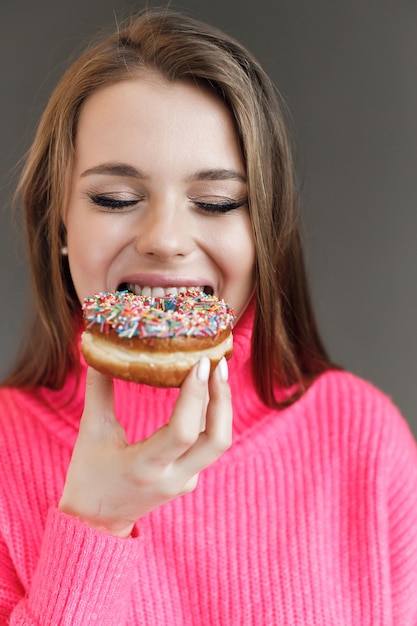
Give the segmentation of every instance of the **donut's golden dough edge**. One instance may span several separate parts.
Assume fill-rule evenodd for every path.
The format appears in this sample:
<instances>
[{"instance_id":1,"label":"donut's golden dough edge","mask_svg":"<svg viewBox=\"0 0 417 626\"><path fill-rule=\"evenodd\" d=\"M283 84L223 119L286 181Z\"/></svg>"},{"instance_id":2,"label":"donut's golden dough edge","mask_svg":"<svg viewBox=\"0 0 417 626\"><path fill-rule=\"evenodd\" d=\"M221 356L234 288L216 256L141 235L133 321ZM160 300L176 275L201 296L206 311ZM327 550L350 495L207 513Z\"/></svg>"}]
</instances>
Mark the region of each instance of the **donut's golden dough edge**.
<instances>
[{"instance_id":1,"label":"donut's golden dough edge","mask_svg":"<svg viewBox=\"0 0 417 626\"><path fill-rule=\"evenodd\" d=\"M113 359L107 354L105 358L94 350L94 342L87 343L82 340L81 347L82 353L87 364L103 374L110 377L136 383L165 388L172 387L180 387L185 378L194 365L205 355L206 350L204 349L197 351L192 363L182 366L178 361L174 364L165 365L160 363L156 365L152 362L152 357L150 352L150 362L145 364L138 362L131 358L129 361L124 361L120 351L113 345L115 355ZM226 359L230 359L233 353L232 346L216 358L210 358L211 372L212 373L223 355ZM89 332L85 331L82 336L82 337Z\"/></svg>"}]
</instances>

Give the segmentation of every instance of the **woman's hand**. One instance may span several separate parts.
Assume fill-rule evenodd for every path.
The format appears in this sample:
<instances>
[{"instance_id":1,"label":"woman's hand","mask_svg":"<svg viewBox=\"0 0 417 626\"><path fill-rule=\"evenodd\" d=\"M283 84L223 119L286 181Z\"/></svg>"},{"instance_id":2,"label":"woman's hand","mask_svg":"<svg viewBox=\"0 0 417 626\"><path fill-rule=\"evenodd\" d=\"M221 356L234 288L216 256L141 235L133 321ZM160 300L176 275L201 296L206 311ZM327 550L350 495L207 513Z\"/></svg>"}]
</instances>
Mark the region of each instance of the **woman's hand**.
<instances>
[{"instance_id":1,"label":"woman's hand","mask_svg":"<svg viewBox=\"0 0 417 626\"><path fill-rule=\"evenodd\" d=\"M193 490L197 483L199 472L211 464L231 445L232 417L230 390L227 380L227 362L223 359L209 380L209 360L204 358L193 369L184 382L169 422L145 440L129 445L124 430L116 419L113 408L113 383L110 379L89 368L87 376L85 407L59 507L63 511L79 518L95 528L102 528L115 535L126 537L130 535L135 521L167 501ZM137 419L146 419L145 415Z\"/></svg>"}]
</instances>

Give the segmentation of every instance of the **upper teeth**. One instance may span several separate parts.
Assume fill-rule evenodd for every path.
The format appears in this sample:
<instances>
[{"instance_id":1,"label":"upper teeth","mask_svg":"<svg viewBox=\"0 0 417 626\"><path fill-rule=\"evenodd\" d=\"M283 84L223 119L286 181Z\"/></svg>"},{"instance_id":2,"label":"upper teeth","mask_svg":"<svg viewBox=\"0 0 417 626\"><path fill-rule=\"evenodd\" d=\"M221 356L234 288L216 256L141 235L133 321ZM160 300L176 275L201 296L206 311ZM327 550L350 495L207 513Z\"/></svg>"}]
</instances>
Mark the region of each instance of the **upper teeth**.
<instances>
[{"instance_id":1,"label":"upper teeth","mask_svg":"<svg viewBox=\"0 0 417 626\"><path fill-rule=\"evenodd\" d=\"M159 287L161 286L154 287L146 286L142 287L136 284L127 284L127 289L137 295L142 295L148 297L158 297L168 295L175 295L179 293L183 293L190 290L204 291L204 286L191 287L187 287L183 286L179 287Z\"/></svg>"}]
</instances>

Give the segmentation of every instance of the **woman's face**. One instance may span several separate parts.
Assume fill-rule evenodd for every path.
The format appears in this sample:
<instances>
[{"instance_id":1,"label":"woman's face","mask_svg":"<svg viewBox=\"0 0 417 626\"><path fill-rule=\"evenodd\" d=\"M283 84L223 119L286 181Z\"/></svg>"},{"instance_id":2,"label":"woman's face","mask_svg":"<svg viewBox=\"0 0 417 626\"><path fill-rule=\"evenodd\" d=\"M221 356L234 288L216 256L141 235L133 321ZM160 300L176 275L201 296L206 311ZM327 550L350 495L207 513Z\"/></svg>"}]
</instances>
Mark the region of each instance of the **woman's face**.
<instances>
[{"instance_id":1,"label":"woman's face","mask_svg":"<svg viewBox=\"0 0 417 626\"><path fill-rule=\"evenodd\" d=\"M230 113L221 101L208 91L186 82L168 82L158 75L149 73L144 76L104 88L90 97L82 108L77 129L75 159L64 215L70 268L79 301L96 292L126 288L138 293L157 295L186 287L200 287L225 299L240 314L252 293L255 257L254 241L248 210L244 163Z\"/></svg>"}]
</instances>

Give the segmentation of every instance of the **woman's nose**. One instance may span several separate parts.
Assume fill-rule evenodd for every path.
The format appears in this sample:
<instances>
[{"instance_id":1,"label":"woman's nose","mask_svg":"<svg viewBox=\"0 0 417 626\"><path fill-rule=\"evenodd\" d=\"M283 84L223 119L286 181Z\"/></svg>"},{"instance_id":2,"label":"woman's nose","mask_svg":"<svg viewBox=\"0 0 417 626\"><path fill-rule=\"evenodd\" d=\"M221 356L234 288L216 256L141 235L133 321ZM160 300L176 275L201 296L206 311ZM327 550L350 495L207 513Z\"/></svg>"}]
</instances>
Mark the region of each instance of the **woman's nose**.
<instances>
[{"instance_id":1,"label":"woman's nose","mask_svg":"<svg viewBox=\"0 0 417 626\"><path fill-rule=\"evenodd\" d=\"M138 225L136 236L136 249L141 254L154 256L164 260L178 257L187 256L191 251L193 247L193 237L192 226L186 216L186 211L172 207L149 206L145 214Z\"/></svg>"}]
</instances>

